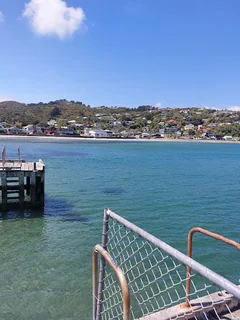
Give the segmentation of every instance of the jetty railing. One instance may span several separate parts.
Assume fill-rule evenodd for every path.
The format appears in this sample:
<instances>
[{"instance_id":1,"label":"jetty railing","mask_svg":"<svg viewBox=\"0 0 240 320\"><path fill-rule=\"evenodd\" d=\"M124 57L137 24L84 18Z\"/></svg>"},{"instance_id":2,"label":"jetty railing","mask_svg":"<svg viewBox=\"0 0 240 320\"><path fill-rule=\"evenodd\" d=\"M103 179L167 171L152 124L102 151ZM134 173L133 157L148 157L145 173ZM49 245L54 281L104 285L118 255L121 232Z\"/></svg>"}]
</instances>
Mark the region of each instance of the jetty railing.
<instances>
[{"instance_id":1,"label":"jetty railing","mask_svg":"<svg viewBox=\"0 0 240 320\"><path fill-rule=\"evenodd\" d=\"M93 253L93 320L101 320L122 319L126 320L133 319L143 320L192 319L211 320L218 319L240 319L240 287L187 256L108 209L104 209L104 216L102 242L101 246L96 246ZM187 280L191 285L191 290L186 289ZM101 255L98 262L97 253Z\"/></svg>"}]
</instances>

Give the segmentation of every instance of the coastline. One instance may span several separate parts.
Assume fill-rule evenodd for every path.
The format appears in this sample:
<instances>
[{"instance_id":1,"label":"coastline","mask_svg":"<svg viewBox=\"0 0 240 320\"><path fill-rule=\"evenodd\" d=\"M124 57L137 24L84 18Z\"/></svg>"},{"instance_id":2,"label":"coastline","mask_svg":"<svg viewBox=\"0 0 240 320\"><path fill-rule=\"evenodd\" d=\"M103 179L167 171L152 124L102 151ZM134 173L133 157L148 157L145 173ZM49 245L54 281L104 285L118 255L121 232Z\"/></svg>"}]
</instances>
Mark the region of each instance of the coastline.
<instances>
[{"instance_id":1,"label":"coastline","mask_svg":"<svg viewBox=\"0 0 240 320\"><path fill-rule=\"evenodd\" d=\"M129 139L107 138L91 138L79 137L57 136L35 136L9 135L1 135L0 139L7 140L14 140L19 139L34 140L65 141L95 141L122 142L160 142L158 143L164 142L191 143L205 143L230 144L228 143L235 144L240 144L240 141L236 141L214 140L209 140L181 139L173 139L169 138L153 139Z\"/></svg>"}]
</instances>

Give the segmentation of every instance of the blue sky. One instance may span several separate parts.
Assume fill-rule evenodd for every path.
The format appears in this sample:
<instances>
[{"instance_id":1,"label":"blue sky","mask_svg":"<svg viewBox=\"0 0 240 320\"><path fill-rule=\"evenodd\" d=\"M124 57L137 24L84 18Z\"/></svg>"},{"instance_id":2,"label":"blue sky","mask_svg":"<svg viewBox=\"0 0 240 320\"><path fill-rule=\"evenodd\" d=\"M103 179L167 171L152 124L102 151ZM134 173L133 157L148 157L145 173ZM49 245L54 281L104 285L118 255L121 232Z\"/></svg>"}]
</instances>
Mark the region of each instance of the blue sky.
<instances>
[{"instance_id":1,"label":"blue sky","mask_svg":"<svg viewBox=\"0 0 240 320\"><path fill-rule=\"evenodd\" d=\"M92 106L106 105L135 107L145 104L160 105L164 107L179 107L204 106L220 108L240 107L240 18L240 0L83 0L0 0L0 100L12 99L28 103L41 101L45 102L62 98L81 101Z\"/></svg>"}]
</instances>

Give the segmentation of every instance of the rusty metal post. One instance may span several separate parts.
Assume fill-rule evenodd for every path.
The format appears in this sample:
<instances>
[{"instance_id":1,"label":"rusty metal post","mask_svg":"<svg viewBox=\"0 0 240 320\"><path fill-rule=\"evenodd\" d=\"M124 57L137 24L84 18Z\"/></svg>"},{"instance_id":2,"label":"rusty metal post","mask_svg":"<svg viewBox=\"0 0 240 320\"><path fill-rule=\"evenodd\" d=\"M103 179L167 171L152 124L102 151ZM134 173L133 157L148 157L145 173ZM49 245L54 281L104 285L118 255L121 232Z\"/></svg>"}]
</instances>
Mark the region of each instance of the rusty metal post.
<instances>
[{"instance_id":1,"label":"rusty metal post","mask_svg":"<svg viewBox=\"0 0 240 320\"><path fill-rule=\"evenodd\" d=\"M105 268L106 262L102 255L101 257L100 264L99 276L98 293L97 305L96 310L96 320L101 320L102 305L102 301L104 286L104 282ZM107 210L109 209L104 209L103 229L102 234L102 246L104 250L107 250L108 234L108 229L109 215L107 214Z\"/></svg>"},{"instance_id":2,"label":"rusty metal post","mask_svg":"<svg viewBox=\"0 0 240 320\"><path fill-rule=\"evenodd\" d=\"M97 276L98 272L97 255L97 251L94 249L92 253L92 285L93 305L93 310L92 312L93 316L93 320L97 319L96 318L97 301L98 289L98 278Z\"/></svg>"},{"instance_id":3,"label":"rusty metal post","mask_svg":"<svg viewBox=\"0 0 240 320\"><path fill-rule=\"evenodd\" d=\"M220 235L209 231L205 229L199 227L195 227L190 230L188 236L188 255L191 259L192 257L192 241L194 233L198 232L206 235L217 240L221 241L234 247L240 251L240 243L238 243L230 239L224 237ZM186 280L186 300L185 305L186 307L190 307L190 302L189 304L190 296L191 274L191 269L188 265L187 269Z\"/></svg>"},{"instance_id":4,"label":"rusty metal post","mask_svg":"<svg viewBox=\"0 0 240 320\"><path fill-rule=\"evenodd\" d=\"M119 281L121 288L123 300L123 320L130 320L130 297L127 280L126 279L124 274L120 267L118 267L116 263L107 251L100 245L95 245L92 257L93 266L92 271L93 269L93 312L96 312L95 311L96 305L97 283L97 254L100 253L102 258L106 261L113 270L115 273ZM97 319L94 317L94 313L93 314L93 320Z\"/></svg>"}]
</instances>

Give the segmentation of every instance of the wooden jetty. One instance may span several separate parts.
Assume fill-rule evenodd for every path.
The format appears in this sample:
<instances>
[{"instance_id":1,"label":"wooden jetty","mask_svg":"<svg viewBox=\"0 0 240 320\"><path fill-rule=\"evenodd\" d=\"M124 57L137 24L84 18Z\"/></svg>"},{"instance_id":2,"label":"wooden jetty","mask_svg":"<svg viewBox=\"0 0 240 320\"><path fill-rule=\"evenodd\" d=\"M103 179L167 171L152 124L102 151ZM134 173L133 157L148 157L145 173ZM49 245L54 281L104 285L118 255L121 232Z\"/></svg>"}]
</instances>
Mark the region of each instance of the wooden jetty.
<instances>
[{"instance_id":1,"label":"wooden jetty","mask_svg":"<svg viewBox=\"0 0 240 320\"><path fill-rule=\"evenodd\" d=\"M17 208L24 209L25 207L36 208L40 208L44 206L44 180L45 166L42 160L40 160L37 162L26 162L20 158L20 149L18 149L18 159L14 160L8 160L6 156L6 148L4 147L2 151L2 159L0 162L0 203L1 211L5 211L9 210L13 208Z\"/></svg>"}]
</instances>

